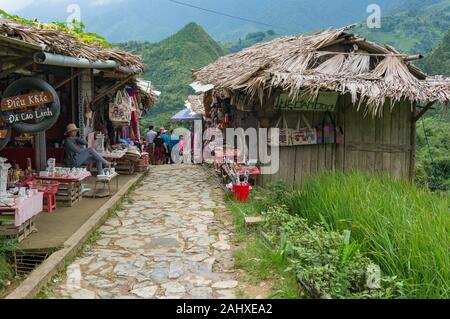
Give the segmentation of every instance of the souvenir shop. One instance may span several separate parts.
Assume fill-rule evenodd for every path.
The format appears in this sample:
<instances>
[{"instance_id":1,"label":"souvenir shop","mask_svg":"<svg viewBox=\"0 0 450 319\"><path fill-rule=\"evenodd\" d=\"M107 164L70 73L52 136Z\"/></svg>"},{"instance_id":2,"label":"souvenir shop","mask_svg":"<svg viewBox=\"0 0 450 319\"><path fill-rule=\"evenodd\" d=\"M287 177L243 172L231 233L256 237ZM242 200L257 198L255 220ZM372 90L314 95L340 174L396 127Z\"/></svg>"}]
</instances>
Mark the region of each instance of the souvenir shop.
<instances>
[{"instance_id":1,"label":"souvenir shop","mask_svg":"<svg viewBox=\"0 0 450 319\"><path fill-rule=\"evenodd\" d=\"M274 131L280 133L273 139L260 139L258 145L259 151L258 166L273 168L269 173L261 174L256 181L258 185L265 186L274 180L282 180L289 184L302 184L311 177L325 170L347 172L358 170L373 174L388 174L398 179L413 181L415 176L416 132L416 122L436 103L448 104L448 79L441 77L430 77L410 63L422 56L401 54L394 48L370 42L351 32L348 27L309 35L279 38L263 44L250 47L238 54L227 55L193 73L194 86L204 91L206 115L211 126L221 128L232 127L265 129L270 137ZM279 147L279 165L272 163L270 150L274 147Z\"/></svg>"},{"instance_id":2,"label":"souvenir shop","mask_svg":"<svg viewBox=\"0 0 450 319\"><path fill-rule=\"evenodd\" d=\"M144 70L140 58L118 49L111 49L82 44L65 33L53 30L46 32L8 20L0 20L0 30L4 34L0 38L0 88L1 100L0 123L0 236L12 236L22 241L35 230L34 222L37 215L43 211L51 213L58 207L72 207L86 196L87 180L91 182L108 184L114 179L118 182L118 174L132 174L136 171L144 171L148 163L148 156L141 150L138 120L146 110L154 105L156 97L149 83L135 78ZM63 143L70 123L78 130L81 137L104 158L116 165L100 176L90 164L75 168L65 167L65 151ZM104 197L113 195L110 190ZM94 190L93 197L97 195Z\"/></svg>"}]
</instances>

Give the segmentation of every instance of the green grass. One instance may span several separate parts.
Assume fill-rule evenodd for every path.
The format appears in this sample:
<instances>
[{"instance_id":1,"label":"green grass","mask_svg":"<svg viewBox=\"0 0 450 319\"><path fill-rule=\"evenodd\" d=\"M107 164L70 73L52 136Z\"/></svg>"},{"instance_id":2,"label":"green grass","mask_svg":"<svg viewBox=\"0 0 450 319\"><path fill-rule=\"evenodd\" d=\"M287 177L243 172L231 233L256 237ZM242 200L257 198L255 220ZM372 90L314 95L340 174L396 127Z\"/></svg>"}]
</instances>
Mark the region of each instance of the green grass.
<instances>
[{"instance_id":1,"label":"green grass","mask_svg":"<svg viewBox=\"0 0 450 319\"><path fill-rule=\"evenodd\" d=\"M278 252L264 244L258 236L252 236L247 239L246 243L242 249L235 253L235 267L245 270L248 277L248 281L255 286L264 281L270 281L272 284L272 294L271 298L288 299L300 299L300 292L295 273L290 269L290 264L289 260L280 255Z\"/></svg>"},{"instance_id":2,"label":"green grass","mask_svg":"<svg viewBox=\"0 0 450 319\"><path fill-rule=\"evenodd\" d=\"M0 295L6 287L7 282L13 279L13 271L9 263L8 258L8 254L17 249L17 242L14 240L0 240Z\"/></svg>"},{"instance_id":3,"label":"green grass","mask_svg":"<svg viewBox=\"0 0 450 319\"><path fill-rule=\"evenodd\" d=\"M382 177L371 177L357 173L346 175L338 173L329 175L324 173L320 177L312 179L305 184L303 191L298 190L287 194L284 200L292 214L296 214L312 222L324 223L334 230L341 231L348 229L352 231L352 239L361 244L362 251L379 264L386 275L395 276L406 283L405 290L409 298L450 298L450 256L449 251L450 217L449 213L450 197L446 194L433 194L409 184Z\"/></svg>"},{"instance_id":4,"label":"green grass","mask_svg":"<svg viewBox=\"0 0 450 319\"><path fill-rule=\"evenodd\" d=\"M234 202L230 197L226 196L226 200L232 212L235 226L235 235L233 240L243 246L235 253L235 268L245 270L246 274L246 280L251 284L255 285L268 280L272 286L272 298L289 299L299 299L302 295L297 282L295 271L289 270L290 264L289 260L282 257L278 251L266 244L258 234L258 229L246 229L244 219L246 215L257 215L260 206L243 204Z\"/></svg>"}]
</instances>

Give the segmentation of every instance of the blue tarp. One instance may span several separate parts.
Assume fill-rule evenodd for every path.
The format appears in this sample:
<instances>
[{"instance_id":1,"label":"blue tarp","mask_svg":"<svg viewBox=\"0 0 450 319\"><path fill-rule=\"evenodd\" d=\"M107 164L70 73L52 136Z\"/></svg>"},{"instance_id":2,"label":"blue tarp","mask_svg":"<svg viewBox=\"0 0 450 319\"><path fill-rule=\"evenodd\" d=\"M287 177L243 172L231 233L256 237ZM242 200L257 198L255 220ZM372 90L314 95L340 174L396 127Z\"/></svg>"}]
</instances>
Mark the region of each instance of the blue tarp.
<instances>
[{"instance_id":1,"label":"blue tarp","mask_svg":"<svg viewBox=\"0 0 450 319\"><path fill-rule=\"evenodd\" d=\"M199 120L202 120L202 116L194 113L190 110L188 109L184 109L171 118L172 121L175 122L187 122Z\"/></svg>"}]
</instances>

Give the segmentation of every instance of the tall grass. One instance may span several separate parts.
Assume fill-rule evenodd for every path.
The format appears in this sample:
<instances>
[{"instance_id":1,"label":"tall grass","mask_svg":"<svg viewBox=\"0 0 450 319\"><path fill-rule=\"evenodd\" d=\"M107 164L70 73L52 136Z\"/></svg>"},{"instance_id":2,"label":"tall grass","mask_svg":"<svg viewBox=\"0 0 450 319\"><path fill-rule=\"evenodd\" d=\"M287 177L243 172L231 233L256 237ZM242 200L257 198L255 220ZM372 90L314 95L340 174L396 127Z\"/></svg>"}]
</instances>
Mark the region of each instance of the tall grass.
<instances>
[{"instance_id":1,"label":"tall grass","mask_svg":"<svg viewBox=\"0 0 450 319\"><path fill-rule=\"evenodd\" d=\"M403 182L396 181L387 177L374 177L355 172L347 175L340 173L323 173L318 177L307 181L302 189L286 193L284 201L288 206L291 213L299 215L313 222L320 222L335 230L352 230L352 239L361 244L362 251L379 264L386 275L395 276L404 281L407 295L411 298L450 298L450 252L449 248L450 220L450 197L446 195L438 195Z\"/></svg>"}]
</instances>

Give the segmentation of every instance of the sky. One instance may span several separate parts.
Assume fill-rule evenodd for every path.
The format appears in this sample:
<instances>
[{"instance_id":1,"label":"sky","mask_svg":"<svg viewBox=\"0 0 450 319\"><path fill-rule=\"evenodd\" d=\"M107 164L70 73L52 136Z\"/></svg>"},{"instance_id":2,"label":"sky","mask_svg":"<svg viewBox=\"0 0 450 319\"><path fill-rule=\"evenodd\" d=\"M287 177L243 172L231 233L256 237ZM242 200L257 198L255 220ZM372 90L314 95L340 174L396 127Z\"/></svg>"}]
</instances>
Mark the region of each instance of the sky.
<instances>
[{"instance_id":1,"label":"sky","mask_svg":"<svg viewBox=\"0 0 450 319\"><path fill-rule=\"evenodd\" d=\"M191 21L199 24L218 41L237 40L251 32L273 30L280 34L297 34L303 32L309 32L330 27L339 27L364 20L367 16L367 5L374 2L378 3L384 8L400 0L236 0L71 0L0 0L0 8L6 11L28 19L36 18L43 22L51 22L55 21L68 22L78 20L84 23L87 31L99 33L108 40L115 43L131 40L149 41L154 42L162 40L175 33Z\"/></svg>"},{"instance_id":2,"label":"sky","mask_svg":"<svg viewBox=\"0 0 450 319\"><path fill-rule=\"evenodd\" d=\"M10 13L17 13L24 9L30 6L39 2L40 5L64 5L62 4L68 5L73 3L75 4L79 1L69 0L0 0L0 8ZM115 3L126 1L127 0L89 0L89 6L103 6Z\"/></svg>"}]
</instances>

